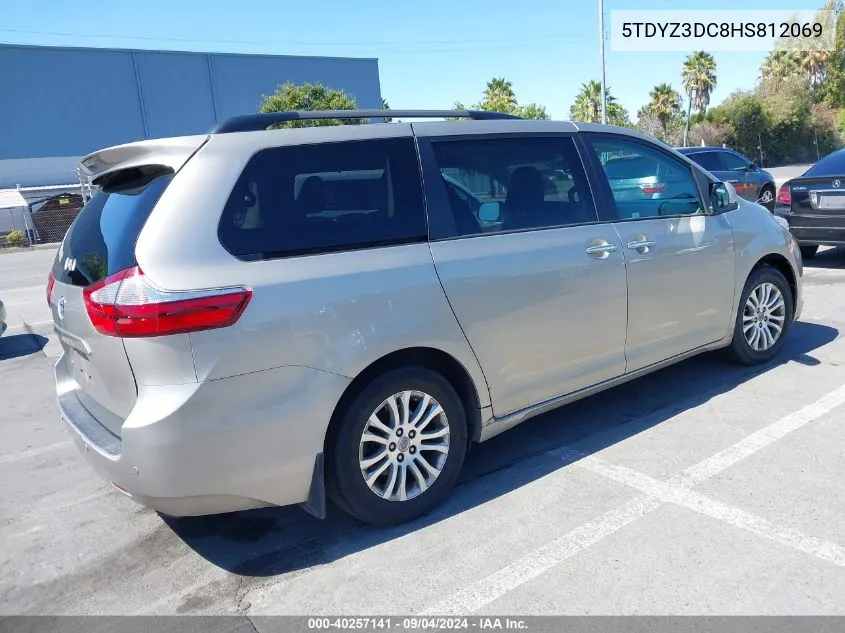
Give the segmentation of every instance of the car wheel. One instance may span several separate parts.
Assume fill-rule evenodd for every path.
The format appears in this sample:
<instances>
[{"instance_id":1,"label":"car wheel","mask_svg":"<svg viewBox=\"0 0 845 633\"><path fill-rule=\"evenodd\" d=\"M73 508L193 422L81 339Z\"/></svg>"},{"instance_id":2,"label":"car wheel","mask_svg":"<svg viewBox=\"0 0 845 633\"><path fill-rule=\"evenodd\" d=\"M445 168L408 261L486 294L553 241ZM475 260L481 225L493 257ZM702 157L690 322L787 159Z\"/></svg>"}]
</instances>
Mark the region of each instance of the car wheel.
<instances>
[{"instance_id":1,"label":"car wheel","mask_svg":"<svg viewBox=\"0 0 845 633\"><path fill-rule=\"evenodd\" d=\"M793 314L793 296L789 285L782 273L772 267L764 266L753 271L746 282L741 298L737 314L732 343L726 350L730 359L740 364L751 365L763 363L772 359L778 352L782 346L790 328Z\"/></svg>"},{"instance_id":2,"label":"car wheel","mask_svg":"<svg viewBox=\"0 0 845 633\"><path fill-rule=\"evenodd\" d=\"M770 212L774 212L775 202L775 193L774 189L768 186L764 186L759 196L759 204L767 208Z\"/></svg>"},{"instance_id":3,"label":"car wheel","mask_svg":"<svg viewBox=\"0 0 845 633\"><path fill-rule=\"evenodd\" d=\"M423 368L408 368L385 373L361 390L338 420L339 425L328 449L328 493L338 506L364 522L381 525L402 523L426 514L444 500L456 482L466 452L467 438L466 414L460 398L449 382L436 372Z\"/></svg>"},{"instance_id":4,"label":"car wheel","mask_svg":"<svg viewBox=\"0 0 845 633\"><path fill-rule=\"evenodd\" d=\"M811 259L815 257L817 253L819 246L817 245L803 245L799 247L803 259Z\"/></svg>"}]
</instances>

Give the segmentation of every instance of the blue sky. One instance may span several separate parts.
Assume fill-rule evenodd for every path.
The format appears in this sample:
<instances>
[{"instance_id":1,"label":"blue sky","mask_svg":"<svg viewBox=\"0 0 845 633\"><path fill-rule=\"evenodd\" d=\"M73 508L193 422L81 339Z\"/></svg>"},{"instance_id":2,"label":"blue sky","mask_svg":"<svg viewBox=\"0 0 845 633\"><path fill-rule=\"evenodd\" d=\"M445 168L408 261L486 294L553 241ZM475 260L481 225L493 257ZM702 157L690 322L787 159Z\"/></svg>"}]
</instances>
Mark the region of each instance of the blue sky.
<instances>
[{"instance_id":1,"label":"blue sky","mask_svg":"<svg viewBox=\"0 0 845 633\"><path fill-rule=\"evenodd\" d=\"M226 52L378 57L382 92L393 108L449 108L457 99L468 105L478 100L487 80L498 75L511 80L520 103L536 102L545 106L554 119L568 119L569 108L582 83L599 77L597 0L535 0L526 4L509 0L431 0L415 3L362 0L317 0L290 2L283 0L145 0L140 3L97 0L82 4L59 0L0 0L0 41L8 43ZM686 53L612 53L607 42L607 81L612 92L633 117L655 84L665 81L680 89L680 68ZM605 30L609 31L612 9L818 9L824 0L709 0L704 7L700 0L605 0ZM718 84L711 101L714 106L736 89L752 87L765 52L747 53L716 53Z\"/></svg>"}]
</instances>

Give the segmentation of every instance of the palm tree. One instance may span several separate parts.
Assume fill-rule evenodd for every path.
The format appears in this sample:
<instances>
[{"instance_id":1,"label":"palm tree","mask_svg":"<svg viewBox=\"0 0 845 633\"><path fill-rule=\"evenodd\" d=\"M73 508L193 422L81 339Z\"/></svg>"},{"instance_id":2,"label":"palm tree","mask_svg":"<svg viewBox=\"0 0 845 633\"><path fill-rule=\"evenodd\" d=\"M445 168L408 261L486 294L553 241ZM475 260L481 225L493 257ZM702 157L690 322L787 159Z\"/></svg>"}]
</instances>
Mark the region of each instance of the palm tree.
<instances>
[{"instance_id":1,"label":"palm tree","mask_svg":"<svg viewBox=\"0 0 845 633\"><path fill-rule=\"evenodd\" d=\"M807 73L807 77L810 88L814 90L819 86L824 78L824 70L831 56L831 52L822 50L811 50L802 52L798 55L799 63L803 70Z\"/></svg>"},{"instance_id":2,"label":"palm tree","mask_svg":"<svg viewBox=\"0 0 845 633\"><path fill-rule=\"evenodd\" d=\"M381 99L381 106L382 110L390 110L390 106L387 100L383 97ZM385 123L389 123L393 121L392 117L384 117L384 119L383 119Z\"/></svg>"},{"instance_id":3,"label":"palm tree","mask_svg":"<svg viewBox=\"0 0 845 633\"><path fill-rule=\"evenodd\" d=\"M508 108L517 106L517 102L515 94L513 90L512 83L504 78L494 78L488 82L484 94L484 102L490 104L494 104Z\"/></svg>"},{"instance_id":4,"label":"palm tree","mask_svg":"<svg viewBox=\"0 0 845 633\"><path fill-rule=\"evenodd\" d=\"M669 121L674 117L679 115L681 111L681 97L679 93L672 88L670 84L666 83L661 83L653 88L649 95L650 99L647 108L650 113L657 117L665 134Z\"/></svg>"},{"instance_id":5,"label":"palm tree","mask_svg":"<svg viewBox=\"0 0 845 633\"><path fill-rule=\"evenodd\" d=\"M711 94L717 83L716 72L716 64L712 55L703 51L698 51L687 57L682 68L682 76L684 89L688 97L688 106L684 133L683 144L687 145L691 114L691 110L694 106L696 111L703 114L709 104Z\"/></svg>"},{"instance_id":6,"label":"palm tree","mask_svg":"<svg viewBox=\"0 0 845 633\"><path fill-rule=\"evenodd\" d=\"M585 84L582 84L582 88L570 109L570 118L576 121L597 123L601 122L601 87L598 81L592 80ZM608 122L612 125L623 126L630 125L628 113L616 100L610 93L610 89L606 86L606 110Z\"/></svg>"},{"instance_id":7,"label":"palm tree","mask_svg":"<svg viewBox=\"0 0 845 633\"><path fill-rule=\"evenodd\" d=\"M600 122L601 118L601 87L598 81L592 80L585 84L582 84L582 88L576 97L574 103L570 109L570 117L576 121L596 123ZM606 100L610 101L609 96Z\"/></svg>"},{"instance_id":8,"label":"palm tree","mask_svg":"<svg viewBox=\"0 0 845 633\"><path fill-rule=\"evenodd\" d=\"M764 81L770 81L777 85L788 79L797 75L800 71L800 65L797 56L790 51L784 50L776 50L769 53L760 69L761 77Z\"/></svg>"}]
</instances>

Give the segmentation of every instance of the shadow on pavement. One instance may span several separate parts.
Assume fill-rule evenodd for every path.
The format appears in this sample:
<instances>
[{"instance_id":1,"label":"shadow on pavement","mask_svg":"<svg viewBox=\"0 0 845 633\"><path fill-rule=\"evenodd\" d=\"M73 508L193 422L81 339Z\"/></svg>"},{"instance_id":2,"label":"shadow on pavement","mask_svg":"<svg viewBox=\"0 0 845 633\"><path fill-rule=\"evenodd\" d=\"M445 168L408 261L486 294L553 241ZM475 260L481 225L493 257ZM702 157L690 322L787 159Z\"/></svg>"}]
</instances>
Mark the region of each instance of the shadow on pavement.
<instances>
[{"instance_id":1,"label":"shadow on pavement","mask_svg":"<svg viewBox=\"0 0 845 633\"><path fill-rule=\"evenodd\" d=\"M43 350L48 341L46 337L37 334L23 333L22 334L8 335L0 337L0 361L26 356L37 353Z\"/></svg>"},{"instance_id":2,"label":"shadow on pavement","mask_svg":"<svg viewBox=\"0 0 845 633\"><path fill-rule=\"evenodd\" d=\"M811 259L804 259L804 265L805 269L845 269L845 248L837 247L821 250Z\"/></svg>"},{"instance_id":3,"label":"shadow on pavement","mask_svg":"<svg viewBox=\"0 0 845 633\"><path fill-rule=\"evenodd\" d=\"M238 575L265 577L328 563L440 521L505 494L563 467L566 462L548 451L579 441L578 451L592 453L637 434L688 409L694 408L750 379L789 361L812 366L820 363L810 353L837 338L837 329L813 323L796 322L778 361L754 368L727 365L708 353L531 420L483 444L472 446L457 487L445 504L424 518L393 528L375 528L356 521L330 505L328 518L321 522L298 508L271 508L211 517L163 518L169 527L193 550L213 564Z\"/></svg>"}]
</instances>

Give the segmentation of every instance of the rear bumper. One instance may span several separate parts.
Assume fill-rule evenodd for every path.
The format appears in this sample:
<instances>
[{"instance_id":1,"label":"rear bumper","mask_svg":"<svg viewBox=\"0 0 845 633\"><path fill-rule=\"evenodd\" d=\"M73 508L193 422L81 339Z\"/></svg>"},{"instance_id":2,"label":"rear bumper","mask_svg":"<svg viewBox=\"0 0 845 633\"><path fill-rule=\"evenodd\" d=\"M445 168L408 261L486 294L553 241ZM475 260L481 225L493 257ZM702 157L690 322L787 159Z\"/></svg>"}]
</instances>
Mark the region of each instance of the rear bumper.
<instances>
[{"instance_id":1,"label":"rear bumper","mask_svg":"<svg viewBox=\"0 0 845 633\"><path fill-rule=\"evenodd\" d=\"M789 227L790 232L798 243L802 245L845 245L845 217L834 215L825 216L794 214L784 207L776 207L775 214L785 219Z\"/></svg>"},{"instance_id":2,"label":"rear bumper","mask_svg":"<svg viewBox=\"0 0 845 633\"><path fill-rule=\"evenodd\" d=\"M174 516L215 514L271 505L287 505L307 502L316 457L323 451L324 434L336 402L349 382L348 378L305 367L285 367L202 383L139 388L137 403L122 425L119 437L110 432L80 402L62 356L55 367L59 411L83 457L97 471L136 502Z\"/></svg>"}]
</instances>

